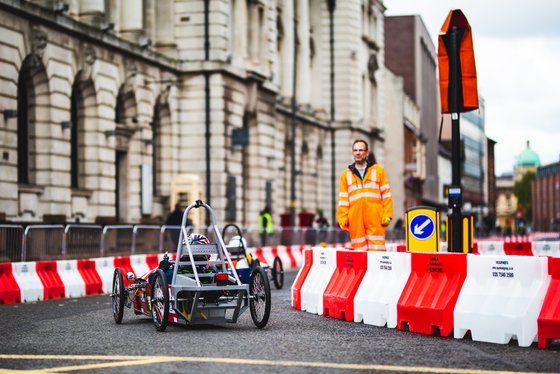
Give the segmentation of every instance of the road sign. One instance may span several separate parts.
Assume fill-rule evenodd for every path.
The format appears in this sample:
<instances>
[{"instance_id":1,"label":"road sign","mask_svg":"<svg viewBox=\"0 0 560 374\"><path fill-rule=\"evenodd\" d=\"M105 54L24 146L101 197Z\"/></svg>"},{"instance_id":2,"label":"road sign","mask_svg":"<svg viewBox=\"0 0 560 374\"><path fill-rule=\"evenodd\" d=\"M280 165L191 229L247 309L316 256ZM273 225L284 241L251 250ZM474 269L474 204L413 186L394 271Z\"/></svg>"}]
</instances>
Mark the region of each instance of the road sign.
<instances>
[{"instance_id":1,"label":"road sign","mask_svg":"<svg viewBox=\"0 0 560 374\"><path fill-rule=\"evenodd\" d=\"M432 236L435 230L435 225L434 221L431 217L424 214L419 214L410 220L410 225L409 229L413 237L419 240L426 240Z\"/></svg>"},{"instance_id":2,"label":"road sign","mask_svg":"<svg viewBox=\"0 0 560 374\"><path fill-rule=\"evenodd\" d=\"M424 206L409 208L406 213L406 237L407 251L422 252L439 252L439 214L436 208Z\"/></svg>"}]
</instances>

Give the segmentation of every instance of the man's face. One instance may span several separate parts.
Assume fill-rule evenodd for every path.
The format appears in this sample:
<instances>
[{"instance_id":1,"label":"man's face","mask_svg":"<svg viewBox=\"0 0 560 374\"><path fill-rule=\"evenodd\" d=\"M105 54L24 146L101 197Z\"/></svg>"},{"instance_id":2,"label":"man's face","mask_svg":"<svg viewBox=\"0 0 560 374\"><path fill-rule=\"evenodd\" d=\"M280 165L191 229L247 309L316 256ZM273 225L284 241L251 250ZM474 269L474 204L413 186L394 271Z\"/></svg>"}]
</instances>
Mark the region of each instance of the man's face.
<instances>
[{"instance_id":1,"label":"man's face","mask_svg":"<svg viewBox=\"0 0 560 374\"><path fill-rule=\"evenodd\" d=\"M356 163L361 163L359 164L366 162L369 152L366 148L366 144L362 142L358 142L354 144L353 149L353 156Z\"/></svg>"}]
</instances>

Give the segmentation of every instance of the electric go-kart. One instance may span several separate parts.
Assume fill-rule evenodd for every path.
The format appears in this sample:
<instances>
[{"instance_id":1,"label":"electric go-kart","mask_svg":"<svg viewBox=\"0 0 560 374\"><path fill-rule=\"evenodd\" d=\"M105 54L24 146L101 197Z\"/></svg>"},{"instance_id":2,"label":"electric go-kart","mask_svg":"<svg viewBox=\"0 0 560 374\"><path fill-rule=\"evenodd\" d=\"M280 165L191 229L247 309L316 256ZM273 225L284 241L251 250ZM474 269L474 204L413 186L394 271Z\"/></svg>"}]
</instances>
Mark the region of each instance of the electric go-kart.
<instances>
[{"instance_id":1,"label":"electric go-kart","mask_svg":"<svg viewBox=\"0 0 560 374\"><path fill-rule=\"evenodd\" d=\"M271 303L270 285L263 268L259 266L252 268L248 283L243 283L234 266L218 229L213 211L207 204L198 200L185 209L175 260L165 255L159 266L138 278L130 271L125 277L131 283L125 287L121 268L117 267L114 271L112 293L113 318L118 325L122 322L124 306L133 309L135 313L151 317L157 330L164 331L169 322L187 325L221 323L236 323L239 316L249 308L253 322L259 328L265 328L270 315ZM193 240L187 235L186 224L189 210L204 207L209 211L216 242L211 244L204 237L204 242Z\"/></svg>"},{"instance_id":2,"label":"electric go-kart","mask_svg":"<svg viewBox=\"0 0 560 374\"><path fill-rule=\"evenodd\" d=\"M272 267L265 263L261 263L255 255L246 252L246 241L242 236L241 231L237 225L230 223L223 228L222 234L222 238L226 238L229 229L232 229L237 235L233 236L229 241L226 248L235 260L237 272L245 283L249 283L250 276L252 271L255 267L262 267L270 282L272 280L277 290L282 289L284 281L283 265L280 257L275 256Z\"/></svg>"}]
</instances>

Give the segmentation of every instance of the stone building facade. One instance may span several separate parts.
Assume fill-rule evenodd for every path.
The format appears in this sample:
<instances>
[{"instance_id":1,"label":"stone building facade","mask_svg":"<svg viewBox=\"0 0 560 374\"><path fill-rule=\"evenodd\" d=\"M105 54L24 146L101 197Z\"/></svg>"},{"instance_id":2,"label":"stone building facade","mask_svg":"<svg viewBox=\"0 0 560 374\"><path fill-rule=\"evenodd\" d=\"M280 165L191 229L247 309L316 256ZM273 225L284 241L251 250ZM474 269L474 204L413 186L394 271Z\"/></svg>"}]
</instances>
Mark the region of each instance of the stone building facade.
<instances>
[{"instance_id":1,"label":"stone building facade","mask_svg":"<svg viewBox=\"0 0 560 374\"><path fill-rule=\"evenodd\" d=\"M367 138L378 162L387 168L383 146L384 132L389 130L384 111L384 5L380 0L349 0L337 3L333 13L334 87L331 83L330 2L318 0L118 0L34 1L0 0L1 64L0 131L2 159L0 166L0 209L9 221L124 222L161 222L170 210L171 179L182 174L195 174L203 179L204 198L215 210L219 223L230 222L256 227L259 213L267 202L272 205L274 224L279 225L279 214L288 210L291 204L291 159L295 157L296 212L324 210L333 223L340 173L352 161L351 144L355 138ZM291 155L292 100L294 83L297 103L295 153ZM232 129L248 129L248 146L232 145ZM334 93L334 111L331 111L331 88Z\"/></svg>"}]
</instances>

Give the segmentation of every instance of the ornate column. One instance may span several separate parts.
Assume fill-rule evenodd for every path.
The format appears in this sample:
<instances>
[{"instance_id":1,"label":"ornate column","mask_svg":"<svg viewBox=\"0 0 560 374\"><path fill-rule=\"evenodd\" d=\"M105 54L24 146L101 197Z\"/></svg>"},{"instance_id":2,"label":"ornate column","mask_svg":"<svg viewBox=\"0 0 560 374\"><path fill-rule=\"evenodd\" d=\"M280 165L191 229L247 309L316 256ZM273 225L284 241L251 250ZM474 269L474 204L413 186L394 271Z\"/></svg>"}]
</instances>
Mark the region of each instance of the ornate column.
<instances>
[{"instance_id":1,"label":"ornate column","mask_svg":"<svg viewBox=\"0 0 560 374\"><path fill-rule=\"evenodd\" d=\"M242 64L247 58L247 39L248 34L247 17L248 13L247 4L247 0L235 0L233 12L234 12L233 21L232 33L231 37L233 38L233 57L236 62Z\"/></svg>"},{"instance_id":2,"label":"ornate column","mask_svg":"<svg viewBox=\"0 0 560 374\"><path fill-rule=\"evenodd\" d=\"M80 0L79 13L80 20L88 24L99 27L105 19L105 0Z\"/></svg>"},{"instance_id":3,"label":"ornate column","mask_svg":"<svg viewBox=\"0 0 560 374\"><path fill-rule=\"evenodd\" d=\"M298 20L297 30L299 45L297 59L297 88L296 95L298 103L303 104L310 104L310 78L311 74L310 69L310 41L309 0L300 0L297 2L298 6L297 12Z\"/></svg>"}]
</instances>

